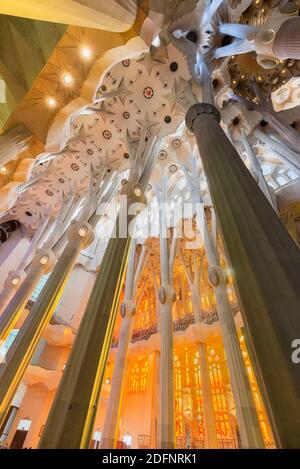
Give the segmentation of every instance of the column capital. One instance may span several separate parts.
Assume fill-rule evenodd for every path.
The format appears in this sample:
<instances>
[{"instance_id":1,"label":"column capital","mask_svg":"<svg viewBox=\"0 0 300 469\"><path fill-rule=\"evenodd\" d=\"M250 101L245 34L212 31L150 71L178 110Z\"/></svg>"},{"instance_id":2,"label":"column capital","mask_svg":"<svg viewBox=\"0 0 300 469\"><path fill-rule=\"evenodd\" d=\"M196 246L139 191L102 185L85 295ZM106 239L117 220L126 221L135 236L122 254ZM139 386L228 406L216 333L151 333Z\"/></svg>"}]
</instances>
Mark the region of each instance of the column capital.
<instances>
[{"instance_id":1,"label":"column capital","mask_svg":"<svg viewBox=\"0 0 300 469\"><path fill-rule=\"evenodd\" d=\"M17 271L11 270L13 271L10 271L8 276L4 283L4 287L6 288L13 289L17 289L23 281L25 279L26 275L25 271L21 270L15 270Z\"/></svg>"},{"instance_id":2,"label":"column capital","mask_svg":"<svg viewBox=\"0 0 300 469\"><path fill-rule=\"evenodd\" d=\"M94 236L94 232L93 228L91 224L87 222L82 222L78 221L71 224L68 230L68 240L71 241L75 240L79 240L81 244L81 248L83 249L87 247L93 242Z\"/></svg>"},{"instance_id":3,"label":"column capital","mask_svg":"<svg viewBox=\"0 0 300 469\"><path fill-rule=\"evenodd\" d=\"M129 200L130 204L133 203L140 203L146 205L147 205L147 200L144 194L143 186L139 183L134 181L128 181L125 179L121 182L122 186L120 191L120 195L127 196Z\"/></svg>"},{"instance_id":4,"label":"column capital","mask_svg":"<svg viewBox=\"0 0 300 469\"><path fill-rule=\"evenodd\" d=\"M208 279L211 285L214 287L218 286L220 284L226 284L227 282L226 275L225 277L224 271L220 266L214 265L210 265L208 268Z\"/></svg>"},{"instance_id":5,"label":"column capital","mask_svg":"<svg viewBox=\"0 0 300 469\"><path fill-rule=\"evenodd\" d=\"M194 132L194 123L196 119L199 115L204 114L210 115L215 118L219 123L221 119L221 116L219 111L218 111L216 107L209 103L196 103L190 107L186 114L185 121L186 121L186 125L190 131Z\"/></svg>"},{"instance_id":6,"label":"column capital","mask_svg":"<svg viewBox=\"0 0 300 469\"><path fill-rule=\"evenodd\" d=\"M136 312L136 306L134 301L132 300L123 300L123 301L120 307L120 312L121 316L123 319L127 316L134 316Z\"/></svg>"},{"instance_id":7,"label":"column capital","mask_svg":"<svg viewBox=\"0 0 300 469\"><path fill-rule=\"evenodd\" d=\"M159 288L158 293L158 297L161 304L173 303L176 299L176 292L173 286L169 285L161 285Z\"/></svg>"},{"instance_id":8,"label":"column capital","mask_svg":"<svg viewBox=\"0 0 300 469\"><path fill-rule=\"evenodd\" d=\"M53 268L56 263L57 259L57 258L52 249L44 248L40 250L39 250L36 255L36 261L41 268L42 266L43 274L47 274L52 271Z\"/></svg>"}]
</instances>

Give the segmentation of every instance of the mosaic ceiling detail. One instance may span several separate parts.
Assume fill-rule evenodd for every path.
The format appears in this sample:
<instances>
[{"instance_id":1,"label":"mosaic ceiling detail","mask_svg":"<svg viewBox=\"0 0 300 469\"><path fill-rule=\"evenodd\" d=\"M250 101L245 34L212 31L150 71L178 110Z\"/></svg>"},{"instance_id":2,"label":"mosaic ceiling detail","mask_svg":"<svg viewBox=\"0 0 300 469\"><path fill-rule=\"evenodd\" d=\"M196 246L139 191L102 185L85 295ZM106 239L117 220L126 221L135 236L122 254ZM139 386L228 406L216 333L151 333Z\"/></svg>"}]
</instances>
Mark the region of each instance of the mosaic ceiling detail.
<instances>
[{"instance_id":1,"label":"mosaic ceiling detail","mask_svg":"<svg viewBox=\"0 0 300 469\"><path fill-rule=\"evenodd\" d=\"M20 194L15 204L4 217L18 220L32 233L42 218L58 212L63 201L75 193L82 195L88 191L94 179L100 175L102 170L125 172L129 169L130 153L145 129L150 129L158 137L160 144L157 153L155 167L148 186L148 192L153 190L164 170L177 182L177 192L187 200L189 196L188 189L180 181L183 177L183 166L188 166L191 153L197 156L197 167L205 196L206 183L197 151L194 138L185 127L184 118L187 107L201 98L201 89L191 62L198 46L206 54L211 71L215 103L222 113L222 126L235 143L249 169L251 165L240 141L242 132L249 136L269 186L274 190L298 177L294 170L273 154L267 144L255 137L254 130L259 127L262 118L259 112L247 112L241 104L231 102L234 92L252 98L253 89L249 83L255 77L263 92L269 95L288 78L296 74L299 66L298 61L285 61L270 71L264 69L252 58L253 52L233 57L213 58L213 50L226 44L225 35L219 33L218 25L225 21L233 21L255 26L259 20L257 3L242 0L222 5L201 30L200 35L188 39L195 44L188 52L184 41L171 34L177 28L199 31L199 16L203 15L203 5L200 1L195 10L165 24L160 35L147 53L133 59L125 59L110 69L100 84L96 94L96 100L83 108L79 114L71 120L70 137L65 148L57 154L42 153L37 156L26 188ZM270 10L268 1L264 18Z\"/></svg>"}]
</instances>

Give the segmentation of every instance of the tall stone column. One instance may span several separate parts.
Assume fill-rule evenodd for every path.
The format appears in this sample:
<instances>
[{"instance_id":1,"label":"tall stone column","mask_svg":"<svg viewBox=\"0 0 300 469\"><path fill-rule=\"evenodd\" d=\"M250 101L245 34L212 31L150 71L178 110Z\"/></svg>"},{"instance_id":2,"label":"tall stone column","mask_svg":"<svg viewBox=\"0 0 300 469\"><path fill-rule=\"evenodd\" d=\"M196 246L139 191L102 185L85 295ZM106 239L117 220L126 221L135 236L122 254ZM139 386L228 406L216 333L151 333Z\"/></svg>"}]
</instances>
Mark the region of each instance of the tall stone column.
<instances>
[{"instance_id":1,"label":"tall stone column","mask_svg":"<svg viewBox=\"0 0 300 469\"><path fill-rule=\"evenodd\" d=\"M102 434L101 444L101 448L114 448L117 436L119 413L121 402L122 390L124 382L126 368L126 357L134 320L133 319L136 311L136 306L135 297L138 279L141 272L145 250L141 255L137 269L137 276L134 275L135 265L136 243L133 242L131 248L128 264L126 278L124 300L121 305L121 311L122 321L120 331L117 351L115 361L109 397Z\"/></svg>"},{"instance_id":2,"label":"tall stone column","mask_svg":"<svg viewBox=\"0 0 300 469\"><path fill-rule=\"evenodd\" d=\"M279 446L286 448L297 448L300 444L300 424L298 416L300 405L300 376L298 365L292 362L291 357L293 340L300 336L300 318L299 314L300 294L300 252L245 166L234 148L219 125L220 115L214 106L204 103L191 106L186 117L187 127L195 133L204 169L219 223L225 247L232 270L244 321L256 356L268 397L268 410L274 433ZM219 282L219 273L215 271L213 282ZM276 363L276 373L274 373L274 363Z\"/></svg>"},{"instance_id":3,"label":"tall stone column","mask_svg":"<svg viewBox=\"0 0 300 469\"><path fill-rule=\"evenodd\" d=\"M193 199L196 206L196 211L198 227L204 242L205 251L208 262L208 275L209 281L213 289L216 302L216 307L220 323L221 333L223 342L230 376L230 380L235 403L236 411L241 438L243 448L262 448L264 445L253 398L246 371L230 303L228 298L226 284L226 276L221 267L217 247L217 238L216 227L212 226L212 233L209 232L206 219L203 202L201 200L200 185L196 182L194 176L194 182L190 181ZM215 214L212 215L212 225L214 225ZM189 177L187 173L188 181Z\"/></svg>"},{"instance_id":4,"label":"tall stone column","mask_svg":"<svg viewBox=\"0 0 300 469\"><path fill-rule=\"evenodd\" d=\"M79 222L71 226L68 233L69 239L68 243L34 306L23 325L12 345L0 370L0 426L3 421L9 409L11 401L21 381L33 355L45 329L53 313L63 291L66 282L73 267L80 250L87 246L91 242L93 235L92 227L87 223Z\"/></svg>"},{"instance_id":5,"label":"tall stone column","mask_svg":"<svg viewBox=\"0 0 300 469\"><path fill-rule=\"evenodd\" d=\"M267 183L264 176L262 169L255 153L251 145L245 132L242 130L241 138L244 148L248 157L250 161L254 178L262 191L275 211L277 210L275 201L273 200L272 195L270 191L270 188Z\"/></svg>"},{"instance_id":6,"label":"tall stone column","mask_svg":"<svg viewBox=\"0 0 300 469\"><path fill-rule=\"evenodd\" d=\"M56 257L52 250L48 249L43 249L37 255L31 265L27 274L23 273L22 277L24 278L21 285L3 311L0 321L0 339L5 340L9 333L16 323L23 312L27 302L39 281L42 275L49 273L53 268L56 261ZM12 283L21 276L13 274L11 279L9 279L11 284Z\"/></svg>"},{"instance_id":7,"label":"tall stone column","mask_svg":"<svg viewBox=\"0 0 300 469\"><path fill-rule=\"evenodd\" d=\"M207 360L207 347L205 343L201 342L198 345L200 367L201 385L203 405L204 418L205 438L206 448L212 449L214 448L218 448L217 435L215 415L213 403L212 390L211 388L209 372Z\"/></svg>"},{"instance_id":8,"label":"tall stone column","mask_svg":"<svg viewBox=\"0 0 300 469\"><path fill-rule=\"evenodd\" d=\"M109 397L102 434L101 443L101 448L114 448L116 440L118 427L119 413L124 377L127 368L126 361L126 354L130 338L130 334L132 323L132 318L135 312L135 306L133 300L124 300L121 306L121 314L125 314L122 321L118 344L118 346L114 368Z\"/></svg>"},{"instance_id":9,"label":"tall stone column","mask_svg":"<svg viewBox=\"0 0 300 469\"><path fill-rule=\"evenodd\" d=\"M295 17L286 20L280 27L276 34L273 45L273 52L276 57L285 59L288 58L300 60L300 17Z\"/></svg>"},{"instance_id":10,"label":"tall stone column","mask_svg":"<svg viewBox=\"0 0 300 469\"><path fill-rule=\"evenodd\" d=\"M100 272L97 277L92 291L74 344L65 370L53 404L40 443L40 448L84 448L89 446L92 431L96 414L98 401L105 373L106 365L115 323L120 292L122 287L123 281L131 239L126 232L126 237L118 237L118 232L116 237L110 239L101 264ZM123 194L127 194L129 207L132 203L146 203L142 190L136 183L128 182L122 190ZM135 218L134 214L127 217L127 226Z\"/></svg>"},{"instance_id":11,"label":"tall stone column","mask_svg":"<svg viewBox=\"0 0 300 469\"><path fill-rule=\"evenodd\" d=\"M166 207L165 203L166 193L166 186L163 189L163 197L158 199L161 203L160 212L160 267L161 285L158 292L158 296L160 304L161 322L161 339L160 362L159 410L158 417L158 447L162 449L174 448L175 442L174 413L174 382L173 359L173 325L172 308L175 297L175 292L173 286L173 261L169 256L169 250L167 234L166 213ZM171 242L177 242L174 237ZM175 253L175 250L171 249Z\"/></svg>"}]
</instances>

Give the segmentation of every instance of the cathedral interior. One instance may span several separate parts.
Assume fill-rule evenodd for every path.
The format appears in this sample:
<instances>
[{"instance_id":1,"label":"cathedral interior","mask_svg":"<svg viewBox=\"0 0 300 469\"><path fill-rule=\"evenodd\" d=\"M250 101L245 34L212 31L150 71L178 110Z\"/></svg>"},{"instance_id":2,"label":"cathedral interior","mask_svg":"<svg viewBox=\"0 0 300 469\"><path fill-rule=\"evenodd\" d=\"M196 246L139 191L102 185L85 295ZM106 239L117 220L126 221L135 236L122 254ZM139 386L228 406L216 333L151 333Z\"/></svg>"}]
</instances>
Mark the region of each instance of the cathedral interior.
<instances>
[{"instance_id":1,"label":"cathedral interior","mask_svg":"<svg viewBox=\"0 0 300 469\"><path fill-rule=\"evenodd\" d=\"M1 0L0 9L0 448L79 449L185 449L300 448L300 16L300 0L63 0Z\"/></svg>"}]
</instances>

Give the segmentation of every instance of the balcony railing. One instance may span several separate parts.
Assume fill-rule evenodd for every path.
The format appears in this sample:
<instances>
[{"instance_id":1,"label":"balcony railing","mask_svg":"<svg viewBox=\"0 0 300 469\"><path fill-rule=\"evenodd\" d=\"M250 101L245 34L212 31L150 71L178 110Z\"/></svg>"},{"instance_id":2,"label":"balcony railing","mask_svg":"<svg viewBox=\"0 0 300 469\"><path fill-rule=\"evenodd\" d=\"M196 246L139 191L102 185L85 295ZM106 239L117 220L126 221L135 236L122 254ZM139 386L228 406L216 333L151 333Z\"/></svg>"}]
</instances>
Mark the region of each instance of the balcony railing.
<instances>
[{"instance_id":1,"label":"balcony railing","mask_svg":"<svg viewBox=\"0 0 300 469\"><path fill-rule=\"evenodd\" d=\"M151 435L138 435L138 439L137 440L138 444L138 448L140 449L144 449L145 448L150 449L151 447Z\"/></svg>"},{"instance_id":2,"label":"balcony railing","mask_svg":"<svg viewBox=\"0 0 300 469\"><path fill-rule=\"evenodd\" d=\"M205 447L205 438L197 438L197 439L189 437L178 437L176 440L176 448L179 449L191 448L194 449L204 449ZM238 449L238 444L236 439L232 438L227 438L225 439L218 439L217 441L219 450L220 449Z\"/></svg>"},{"instance_id":3,"label":"balcony railing","mask_svg":"<svg viewBox=\"0 0 300 469\"><path fill-rule=\"evenodd\" d=\"M186 331L189 326L195 323L195 317L193 313L187 313L184 317L177 319L173 322L173 331L176 332L182 331ZM131 342L133 343L144 340L148 340L152 335L158 333L156 325L149 328L139 329L134 329ZM201 310L200 318L200 322L205 324L210 325L218 321L218 316L217 312L215 308ZM77 333L77 329L72 326L71 322L64 321L62 317L58 314L54 313L50 320L50 324L55 325L63 325L70 328L74 335L78 334ZM234 317L240 311L238 303L232 303L231 306ZM27 303L26 308L30 310L33 306L35 302L31 298ZM113 339L111 346L112 348L116 348L118 345L118 339Z\"/></svg>"},{"instance_id":4,"label":"balcony railing","mask_svg":"<svg viewBox=\"0 0 300 469\"><path fill-rule=\"evenodd\" d=\"M203 438L197 438L197 439L189 437L180 437L176 438L176 448L179 449L190 449L188 448L197 449L204 449L205 447L205 439Z\"/></svg>"}]
</instances>

